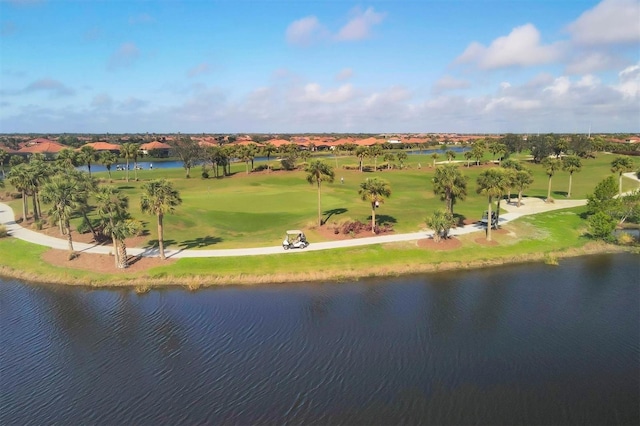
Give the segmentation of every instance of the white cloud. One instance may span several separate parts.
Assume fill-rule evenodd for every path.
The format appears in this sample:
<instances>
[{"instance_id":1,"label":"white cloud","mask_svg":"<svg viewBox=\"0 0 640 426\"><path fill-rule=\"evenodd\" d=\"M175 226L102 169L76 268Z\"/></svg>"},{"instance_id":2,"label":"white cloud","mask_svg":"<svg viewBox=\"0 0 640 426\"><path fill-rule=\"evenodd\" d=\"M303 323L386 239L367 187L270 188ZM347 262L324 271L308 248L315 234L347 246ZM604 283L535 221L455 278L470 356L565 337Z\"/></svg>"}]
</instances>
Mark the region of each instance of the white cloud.
<instances>
[{"instance_id":1,"label":"white cloud","mask_svg":"<svg viewBox=\"0 0 640 426\"><path fill-rule=\"evenodd\" d=\"M615 88L626 98L633 99L640 98L640 64L636 64L628 67L619 73L619 84Z\"/></svg>"},{"instance_id":2,"label":"white cloud","mask_svg":"<svg viewBox=\"0 0 640 426\"><path fill-rule=\"evenodd\" d=\"M542 45L540 41L540 33L533 24L527 24L522 26L514 28L509 35L497 38L487 47L477 42L472 42L462 54L455 61L459 63L475 63L480 69L493 69L511 67L524 67L550 63L560 58L563 48L561 42L549 45Z\"/></svg>"},{"instance_id":3,"label":"white cloud","mask_svg":"<svg viewBox=\"0 0 640 426\"><path fill-rule=\"evenodd\" d=\"M91 102L91 106L100 109L110 109L113 105L113 100L111 96L105 93L104 93L94 96L94 97Z\"/></svg>"},{"instance_id":4,"label":"white cloud","mask_svg":"<svg viewBox=\"0 0 640 426\"><path fill-rule=\"evenodd\" d=\"M148 14L144 13L138 15L130 17L129 20L129 25L146 24L155 22L154 18Z\"/></svg>"},{"instance_id":5,"label":"white cloud","mask_svg":"<svg viewBox=\"0 0 640 426\"><path fill-rule=\"evenodd\" d=\"M339 42L362 40L371 37L373 27L381 23L387 14L380 12L376 12L371 6L364 11L358 8L353 9L349 21L337 31L333 32L320 22L316 16L308 16L297 20L291 23L287 28L285 34L287 42L292 45L303 46L308 46L320 41L327 40L331 40Z\"/></svg>"},{"instance_id":6,"label":"white cloud","mask_svg":"<svg viewBox=\"0 0 640 426\"><path fill-rule=\"evenodd\" d=\"M298 98L299 101L306 102L331 103L341 103L350 100L354 93L352 85L348 84L343 85L334 90L328 90L323 92L321 86L316 83L309 83L304 86L301 94Z\"/></svg>"},{"instance_id":7,"label":"white cloud","mask_svg":"<svg viewBox=\"0 0 640 426\"><path fill-rule=\"evenodd\" d=\"M445 75L433 84L432 92L438 94L443 92L452 90L465 89L470 87L470 82L466 80L457 79L449 75Z\"/></svg>"},{"instance_id":8,"label":"white cloud","mask_svg":"<svg viewBox=\"0 0 640 426\"><path fill-rule=\"evenodd\" d=\"M338 32L336 36L337 40L351 41L356 40L361 40L370 37L371 33L372 27L382 22L386 14L376 12L371 6L363 12L357 8L352 11L353 16L346 25L343 26Z\"/></svg>"},{"instance_id":9,"label":"white cloud","mask_svg":"<svg viewBox=\"0 0 640 426\"><path fill-rule=\"evenodd\" d=\"M352 78L354 74L352 69L350 68L344 68L346 69L342 69L336 76L335 79L338 81L344 81L348 80Z\"/></svg>"},{"instance_id":10,"label":"white cloud","mask_svg":"<svg viewBox=\"0 0 640 426\"><path fill-rule=\"evenodd\" d=\"M286 31L286 39L289 44L304 46L310 45L318 39L323 37L326 31L315 16L309 16L295 21L289 25Z\"/></svg>"},{"instance_id":11,"label":"white cloud","mask_svg":"<svg viewBox=\"0 0 640 426\"><path fill-rule=\"evenodd\" d=\"M140 57L140 52L136 45L132 42L128 42L122 44L110 57L107 65L107 69L112 70L122 67L128 67L134 64L136 60Z\"/></svg>"},{"instance_id":12,"label":"white cloud","mask_svg":"<svg viewBox=\"0 0 640 426\"><path fill-rule=\"evenodd\" d=\"M587 45L607 45L621 43L635 43L640 42L640 3L636 0L604 0L593 8L585 12L575 21L566 27L575 43Z\"/></svg>"},{"instance_id":13,"label":"white cloud","mask_svg":"<svg viewBox=\"0 0 640 426\"><path fill-rule=\"evenodd\" d=\"M543 89L556 95L562 95L566 94L571 86L571 83L568 77L562 76L555 79L552 85L549 86Z\"/></svg>"},{"instance_id":14,"label":"white cloud","mask_svg":"<svg viewBox=\"0 0 640 426\"><path fill-rule=\"evenodd\" d=\"M58 97L69 96L75 94L74 90L66 86L62 83L60 81L49 78L44 78L35 81L26 86L26 87L16 93L23 93L44 92L49 93L51 97Z\"/></svg>"}]
</instances>

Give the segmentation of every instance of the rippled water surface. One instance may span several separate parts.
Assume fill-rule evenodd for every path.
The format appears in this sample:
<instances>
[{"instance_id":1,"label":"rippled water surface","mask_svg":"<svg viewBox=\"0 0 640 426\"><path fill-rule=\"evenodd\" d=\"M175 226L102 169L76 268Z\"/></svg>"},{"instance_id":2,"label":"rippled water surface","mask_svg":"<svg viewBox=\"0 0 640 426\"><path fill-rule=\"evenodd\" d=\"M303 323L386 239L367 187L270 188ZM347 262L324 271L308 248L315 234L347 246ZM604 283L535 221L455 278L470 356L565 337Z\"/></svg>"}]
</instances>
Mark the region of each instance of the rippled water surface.
<instances>
[{"instance_id":1,"label":"rippled water surface","mask_svg":"<svg viewBox=\"0 0 640 426\"><path fill-rule=\"evenodd\" d=\"M640 420L640 303L638 255L613 255L563 260L559 266L535 265L334 284L310 284L220 288L191 292L180 289L153 291L142 296L126 290L86 290L0 281L0 424L305 424L380 424L419 423L638 424Z\"/></svg>"}]
</instances>

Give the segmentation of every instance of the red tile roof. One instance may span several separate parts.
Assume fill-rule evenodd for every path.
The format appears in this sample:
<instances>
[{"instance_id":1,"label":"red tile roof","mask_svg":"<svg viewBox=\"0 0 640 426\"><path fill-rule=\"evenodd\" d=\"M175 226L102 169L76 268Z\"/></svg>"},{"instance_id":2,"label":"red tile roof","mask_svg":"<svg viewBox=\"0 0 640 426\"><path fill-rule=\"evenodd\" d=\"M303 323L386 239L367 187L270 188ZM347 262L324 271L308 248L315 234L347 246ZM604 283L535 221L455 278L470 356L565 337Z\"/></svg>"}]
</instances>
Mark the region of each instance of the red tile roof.
<instances>
[{"instance_id":1,"label":"red tile roof","mask_svg":"<svg viewBox=\"0 0 640 426\"><path fill-rule=\"evenodd\" d=\"M113 151L120 150L120 145L106 142L96 142L92 143L88 143L82 146L88 146L94 148L94 150L99 151Z\"/></svg>"},{"instance_id":2,"label":"red tile roof","mask_svg":"<svg viewBox=\"0 0 640 426\"><path fill-rule=\"evenodd\" d=\"M171 149L171 146L165 143L157 141L153 141L153 142L142 144L140 147L141 150L145 150L147 151L156 149L163 150Z\"/></svg>"},{"instance_id":3,"label":"red tile roof","mask_svg":"<svg viewBox=\"0 0 640 426\"><path fill-rule=\"evenodd\" d=\"M27 145L19 150L20 153L56 153L68 147L46 139L40 138L27 142Z\"/></svg>"}]
</instances>

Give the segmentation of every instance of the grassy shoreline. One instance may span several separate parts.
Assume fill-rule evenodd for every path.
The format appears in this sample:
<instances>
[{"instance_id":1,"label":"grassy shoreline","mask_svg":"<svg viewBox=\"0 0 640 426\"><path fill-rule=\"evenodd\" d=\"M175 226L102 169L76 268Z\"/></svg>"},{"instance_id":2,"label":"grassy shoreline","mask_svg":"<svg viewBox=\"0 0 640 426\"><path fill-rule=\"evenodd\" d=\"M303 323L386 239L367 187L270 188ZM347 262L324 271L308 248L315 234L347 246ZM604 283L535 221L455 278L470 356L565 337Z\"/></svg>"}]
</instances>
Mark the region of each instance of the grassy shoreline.
<instances>
[{"instance_id":1,"label":"grassy shoreline","mask_svg":"<svg viewBox=\"0 0 640 426\"><path fill-rule=\"evenodd\" d=\"M520 219L503 226L503 232L494 235L495 245L484 245L482 232L459 236L460 247L449 250L420 248L417 241L292 254L222 258L186 258L137 272L102 273L53 265L43 260L43 254L51 249L10 238L0 240L0 251L7 254L0 259L0 276L41 283L99 288L118 288L127 287L143 292L152 288L181 287L193 290L200 288L228 285L242 285L329 281L337 282L369 277L385 277L456 270L464 270L541 261L550 264L556 264L559 259L594 254L628 252L639 253L637 248L623 247L590 240L584 236L584 223L580 216L582 207L545 213Z\"/></svg>"}]
</instances>

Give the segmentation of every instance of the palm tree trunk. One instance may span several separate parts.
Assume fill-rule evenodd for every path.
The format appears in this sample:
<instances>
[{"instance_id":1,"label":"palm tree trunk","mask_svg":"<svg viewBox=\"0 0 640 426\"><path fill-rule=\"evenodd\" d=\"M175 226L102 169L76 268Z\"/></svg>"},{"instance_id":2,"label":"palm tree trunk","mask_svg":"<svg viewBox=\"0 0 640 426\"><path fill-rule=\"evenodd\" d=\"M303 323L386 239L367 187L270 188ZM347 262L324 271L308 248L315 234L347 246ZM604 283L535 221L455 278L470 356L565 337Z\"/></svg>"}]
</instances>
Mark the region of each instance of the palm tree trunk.
<instances>
[{"instance_id":1,"label":"palm tree trunk","mask_svg":"<svg viewBox=\"0 0 640 426\"><path fill-rule=\"evenodd\" d=\"M70 254L73 254L74 251L72 237L71 232L70 225L68 221L65 221L65 227L67 234L68 247Z\"/></svg>"},{"instance_id":2,"label":"palm tree trunk","mask_svg":"<svg viewBox=\"0 0 640 426\"><path fill-rule=\"evenodd\" d=\"M34 191L32 195L32 199L34 216L34 221L38 221L39 219L38 208L36 196L36 192Z\"/></svg>"},{"instance_id":3,"label":"palm tree trunk","mask_svg":"<svg viewBox=\"0 0 640 426\"><path fill-rule=\"evenodd\" d=\"M518 193L518 196L517 207L520 207L521 205L522 196L523 192L521 189Z\"/></svg>"},{"instance_id":4,"label":"palm tree trunk","mask_svg":"<svg viewBox=\"0 0 640 426\"><path fill-rule=\"evenodd\" d=\"M128 266L128 262L126 249L126 245L124 240L120 240L118 246L118 261L117 268L120 269L126 269Z\"/></svg>"},{"instance_id":5,"label":"palm tree trunk","mask_svg":"<svg viewBox=\"0 0 640 426\"><path fill-rule=\"evenodd\" d=\"M548 183L548 191L547 200L545 201L549 202L550 201L551 185L552 176L549 176Z\"/></svg>"},{"instance_id":6,"label":"palm tree trunk","mask_svg":"<svg viewBox=\"0 0 640 426\"><path fill-rule=\"evenodd\" d=\"M126 174L126 181L129 182L129 159L127 156L126 169L127 167Z\"/></svg>"},{"instance_id":7,"label":"palm tree trunk","mask_svg":"<svg viewBox=\"0 0 640 426\"><path fill-rule=\"evenodd\" d=\"M158 221L157 229L158 233L159 253L162 260L165 260L164 246L163 237L163 214L158 213L157 215Z\"/></svg>"},{"instance_id":8,"label":"palm tree trunk","mask_svg":"<svg viewBox=\"0 0 640 426\"><path fill-rule=\"evenodd\" d=\"M490 195L489 200L488 207L487 228L487 233L486 240L488 241L492 241L491 235L492 221L492 208L491 210L492 204L492 198Z\"/></svg>"},{"instance_id":9,"label":"palm tree trunk","mask_svg":"<svg viewBox=\"0 0 640 426\"><path fill-rule=\"evenodd\" d=\"M372 202L372 233L375 234L375 223L376 225L375 218L375 202Z\"/></svg>"},{"instance_id":10,"label":"palm tree trunk","mask_svg":"<svg viewBox=\"0 0 640 426\"><path fill-rule=\"evenodd\" d=\"M112 235L112 240L113 250L115 262L115 267L118 268L119 268L119 257L118 246L116 238Z\"/></svg>"},{"instance_id":11,"label":"palm tree trunk","mask_svg":"<svg viewBox=\"0 0 640 426\"><path fill-rule=\"evenodd\" d=\"M620 172L619 177L619 196L623 195L622 194L622 176L623 176L622 172Z\"/></svg>"},{"instance_id":12,"label":"palm tree trunk","mask_svg":"<svg viewBox=\"0 0 640 426\"><path fill-rule=\"evenodd\" d=\"M23 190L22 193L23 214L23 222L26 222L27 220L28 207L27 202L27 198L26 191Z\"/></svg>"},{"instance_id":13,"label":"palm tree trunk","mask_svg":"<svg viewBox=\"0 0 640 426\"><path fill-rule=\"evenodd\" d=\"M571 197L572 181L572 174L574 173L570 173L569 188L567 196L567 198L569 198Z\"/></svg>"},{"instance_id":14,"label":"palm tree trunk","mask_svg":"<svg viewBox=\"0 0 640 426\"><path fill-rule=\"evenodd\" d=\"M318 183L318 187L317 185L318 191L318 226L322 226L321 204L321 185L319 180Z\"/></svg>"}]
</instances>

